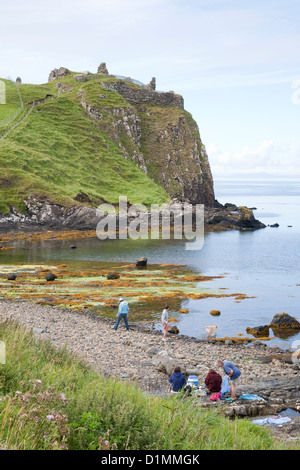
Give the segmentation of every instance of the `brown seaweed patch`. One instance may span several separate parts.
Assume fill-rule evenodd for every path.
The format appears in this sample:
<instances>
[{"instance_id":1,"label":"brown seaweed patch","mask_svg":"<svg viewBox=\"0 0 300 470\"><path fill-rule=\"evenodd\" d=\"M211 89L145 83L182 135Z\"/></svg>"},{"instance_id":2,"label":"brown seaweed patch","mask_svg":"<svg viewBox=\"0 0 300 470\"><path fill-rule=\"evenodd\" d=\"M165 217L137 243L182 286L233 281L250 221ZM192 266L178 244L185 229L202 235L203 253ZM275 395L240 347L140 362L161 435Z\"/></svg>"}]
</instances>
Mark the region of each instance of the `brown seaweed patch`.
<instances>
[{"instance_id":1,"label":"brown seaweed patch","mask_svg":"<svg viewBox=\"0 0 300 470\"><path fill-rule=\"evenodd\" d=\"M235 297L236 300L241 300L254 298L256 297L250 296L245 295L247 294L242 294L238 293L240 294L231 294L232 297Z\"/></svg>"},{"instance_id":2,"label":"brown seaweed patch","mask_svg":"<svg viewBox=\"0 0 300 470\"><path fill-rule=\"evenodd\" d=\"M145 302L153 302L156 298L154 296L150 296L142 295L144 296L140 296L139 299L140 301Z\"/></svg>"},{"instance_id":3,"label":"brown seaweed patch","mask_svg":"<svg viewBox=\"0 0 300 470\"><path fill-rule=\"evenodd\" d=\"M220 342L231 341L234 343L247 343L251 342L258 341L256 338L242 337L224 337L222 338L215 338L214 341ZM261 341L268 341L271 339L275 339L273 338L266 337L262 337L258 339Z\"/></svg>"},{"instance_id":4,"label":"brown seaweed patch","mask_svg":"<svg viewBox=\"0 0 300 470\"><path fill-rule=\"evenodd\" d=\"M156 287L172 285L174 284L170 282L160 281L150 281L152 282L147 282L143 284L143 286L152 287L152 286Z\"/></svg>"},{"instance_id":5,"label":"brown seaweed patch","mask_svg":"<svg viewBox=\"0 0 300 470\"><path fill-rule=\"evenodd\" d=\"M31 233L29 232L15 232L5 233L1 234L1 240L5 242L6 241L22 240L33 241L58 240L82 239L89 238L95 238L95 230L82 231L80 230L63 230L61 231L43 231Z\"/></svg>"},{"instance_id":6,"label":"brown seaweed patch","mask_svg":"<svg viewBox=\"0 0 300 470\"><path fill-rule=\"evenodd\" d=\"M234 343L246 343L250 342L255 341L255 340L251 338L233 337L225 337L221 338L217 338L213 340L219 342L232 341Z\"/></svg>"},{"instance_id":7,"label":"brown seaweed patch","mask_svg":"<svg viewBox=\"0 0 300 470\"><path fill-rule=\"evenodd\" d=\"M181 280L185 282L199 282L208 281L216 279L224 278L224 276L223 275L219 276L212 276L194 275L190 275L188 276L184 276Z\"/></svg>"},{"instance_id":8,"label":"brown seaweed patch","mask_svg":"<svg viewBox=\"0 0 300 470\"><path fill-rule=\"evenodd\" d=\"M205 293L183 293L182 296L186 298L191 298L189 299L198 300L213 297L218 297L218 295L217 294Z\"/></svg>"}]
</instances>

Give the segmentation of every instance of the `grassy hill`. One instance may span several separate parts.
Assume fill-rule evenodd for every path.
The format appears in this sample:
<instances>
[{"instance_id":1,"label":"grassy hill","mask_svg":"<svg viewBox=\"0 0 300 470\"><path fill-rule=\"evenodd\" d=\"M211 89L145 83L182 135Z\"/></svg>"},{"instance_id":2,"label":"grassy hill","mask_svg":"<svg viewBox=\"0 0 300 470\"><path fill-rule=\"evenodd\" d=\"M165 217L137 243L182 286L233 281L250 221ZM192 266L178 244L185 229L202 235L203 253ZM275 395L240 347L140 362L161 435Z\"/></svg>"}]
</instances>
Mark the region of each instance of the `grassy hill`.
<instances>
[{"instance_id":1,"label":"grassy hill","mask_svg":"<svg viewBox=\"0 0 300 470\"><path fill-rule=\"evenodd\" d=\"M94 208L104 201L117 204L120 196L127 196L129 203L160 204L174 197L212 206L214 202L213 182L205 149L201 141L197 124L189 113L183 109L183 98L171 92L160 93L116 77L103 74L79 75L69 71L66 75L43 85L19 85L6 81L6 104L0 105L0 214L9 214L12 207L21 212L26 213L25 200L30 197L43 198L67 208L75 204L85 204Z\"/></svg>"},{"instance_id":2,"label":"grassy hill","mask_svg":"<svg viewBox=\"0 0 300 470\"><path fill-rule=\"evenodd\" d=\"M60 80L64 91L58 90L56 81L45 85L20 85L20 90L24 105L22 112L15 120L0 127L0 136L10 125L16 125L6 136L0 139L0 213L8 213L11 205L22 211L26 210L23 201L30 195L45 196L51 201L68 206L76 203L75 198L82 193L88 196L89 205L96 206L104 200L116 204L120 195L126 195L131 203L160 203L170 199L164 189L151 179L132 161L125 158L118 143L113 141L103 123L91 120L80 103L82 94L87 94L90 100L99 93L100 85L98 80L84 84L74 81L71 76ZM20 100L15 86L6 80L6 105L0 105L0 122L7 118L17 110L20 105ZM128 103L116 92L101 89L103 108L129 107ZM53 99L49 98L43 103L36 105L24 119L24 115L31 109L30 101L44 98L48 94L53 95Z\"/></svg>"}]
</instances>

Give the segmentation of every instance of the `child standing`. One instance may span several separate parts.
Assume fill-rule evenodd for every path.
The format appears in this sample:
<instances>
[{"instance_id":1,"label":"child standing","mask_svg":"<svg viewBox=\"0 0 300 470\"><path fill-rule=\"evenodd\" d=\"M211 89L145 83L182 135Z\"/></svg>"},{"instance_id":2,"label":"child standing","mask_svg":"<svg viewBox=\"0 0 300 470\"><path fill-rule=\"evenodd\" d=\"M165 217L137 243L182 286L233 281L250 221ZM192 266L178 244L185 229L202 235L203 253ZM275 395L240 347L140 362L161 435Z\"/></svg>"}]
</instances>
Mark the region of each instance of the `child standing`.
<instances>
[{"instance_id":1,"label":"child standing","mask_svg":"<svg viewBox=\"0 0 300 470\"><path fill-rule=\"evenodd\" d=\"M168 325L168 315L169 307L170 306L166 305L162 313L162 323L164 332L163 341L167 341Z\"/></svg>"}]
</instances>

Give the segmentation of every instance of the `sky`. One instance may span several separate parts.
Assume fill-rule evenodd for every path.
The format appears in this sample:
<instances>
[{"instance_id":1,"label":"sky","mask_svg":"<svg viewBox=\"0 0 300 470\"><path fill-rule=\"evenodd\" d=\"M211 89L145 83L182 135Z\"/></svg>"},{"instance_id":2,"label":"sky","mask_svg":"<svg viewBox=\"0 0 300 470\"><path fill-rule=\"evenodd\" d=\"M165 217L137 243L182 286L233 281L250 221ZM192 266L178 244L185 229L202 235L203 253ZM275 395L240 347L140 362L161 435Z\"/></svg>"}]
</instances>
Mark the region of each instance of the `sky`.
<instances>
[{"instance_id":1,"label":"sky","mask_svg":"<svg viewBox=\"0 0 300 470\"><path fill-rule=\"evenodd\" d=\"M111 74L129 76L147 84L156 76L158 91L173 91L184 96L185 109L190 112L198 124L202 141L206 147L214 178L300 178L300 0L83 0L15 0L11 2L0 1L0 77L22 78L23 83L47 83L50 70L62 66L71 70L96 72L99 64L105 61Z\"/></svg>"}]
</instances>

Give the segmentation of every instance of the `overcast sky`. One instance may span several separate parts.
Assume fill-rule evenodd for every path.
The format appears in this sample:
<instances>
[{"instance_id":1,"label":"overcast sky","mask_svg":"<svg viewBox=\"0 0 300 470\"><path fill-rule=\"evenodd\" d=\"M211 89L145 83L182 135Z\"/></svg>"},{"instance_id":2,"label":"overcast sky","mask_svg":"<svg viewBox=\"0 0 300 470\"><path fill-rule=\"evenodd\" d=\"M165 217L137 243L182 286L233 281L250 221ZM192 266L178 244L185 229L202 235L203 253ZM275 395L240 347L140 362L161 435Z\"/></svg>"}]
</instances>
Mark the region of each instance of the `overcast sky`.
<instances>
[{"instance_id":1,"label":"overcast sky","mask_svg":"<svg viewBox=\"0 0 300 470\"><path fill-rule=\"evenodd\" d=\"M214 177L226 177L234 174L255 177L267 174L281 177L300 176L300 0L83 0L16 0L8 3L0 0L0 78L21 76L23 83L46 83L51 69L64 66L74 71L96 71L100 62L106 62L110 73L133 77L145 83L156 77L158 90L172 90L184 96L186 110L193 115L199 126L201 137L207 149Z\"/></svg>"}]
</instances>

